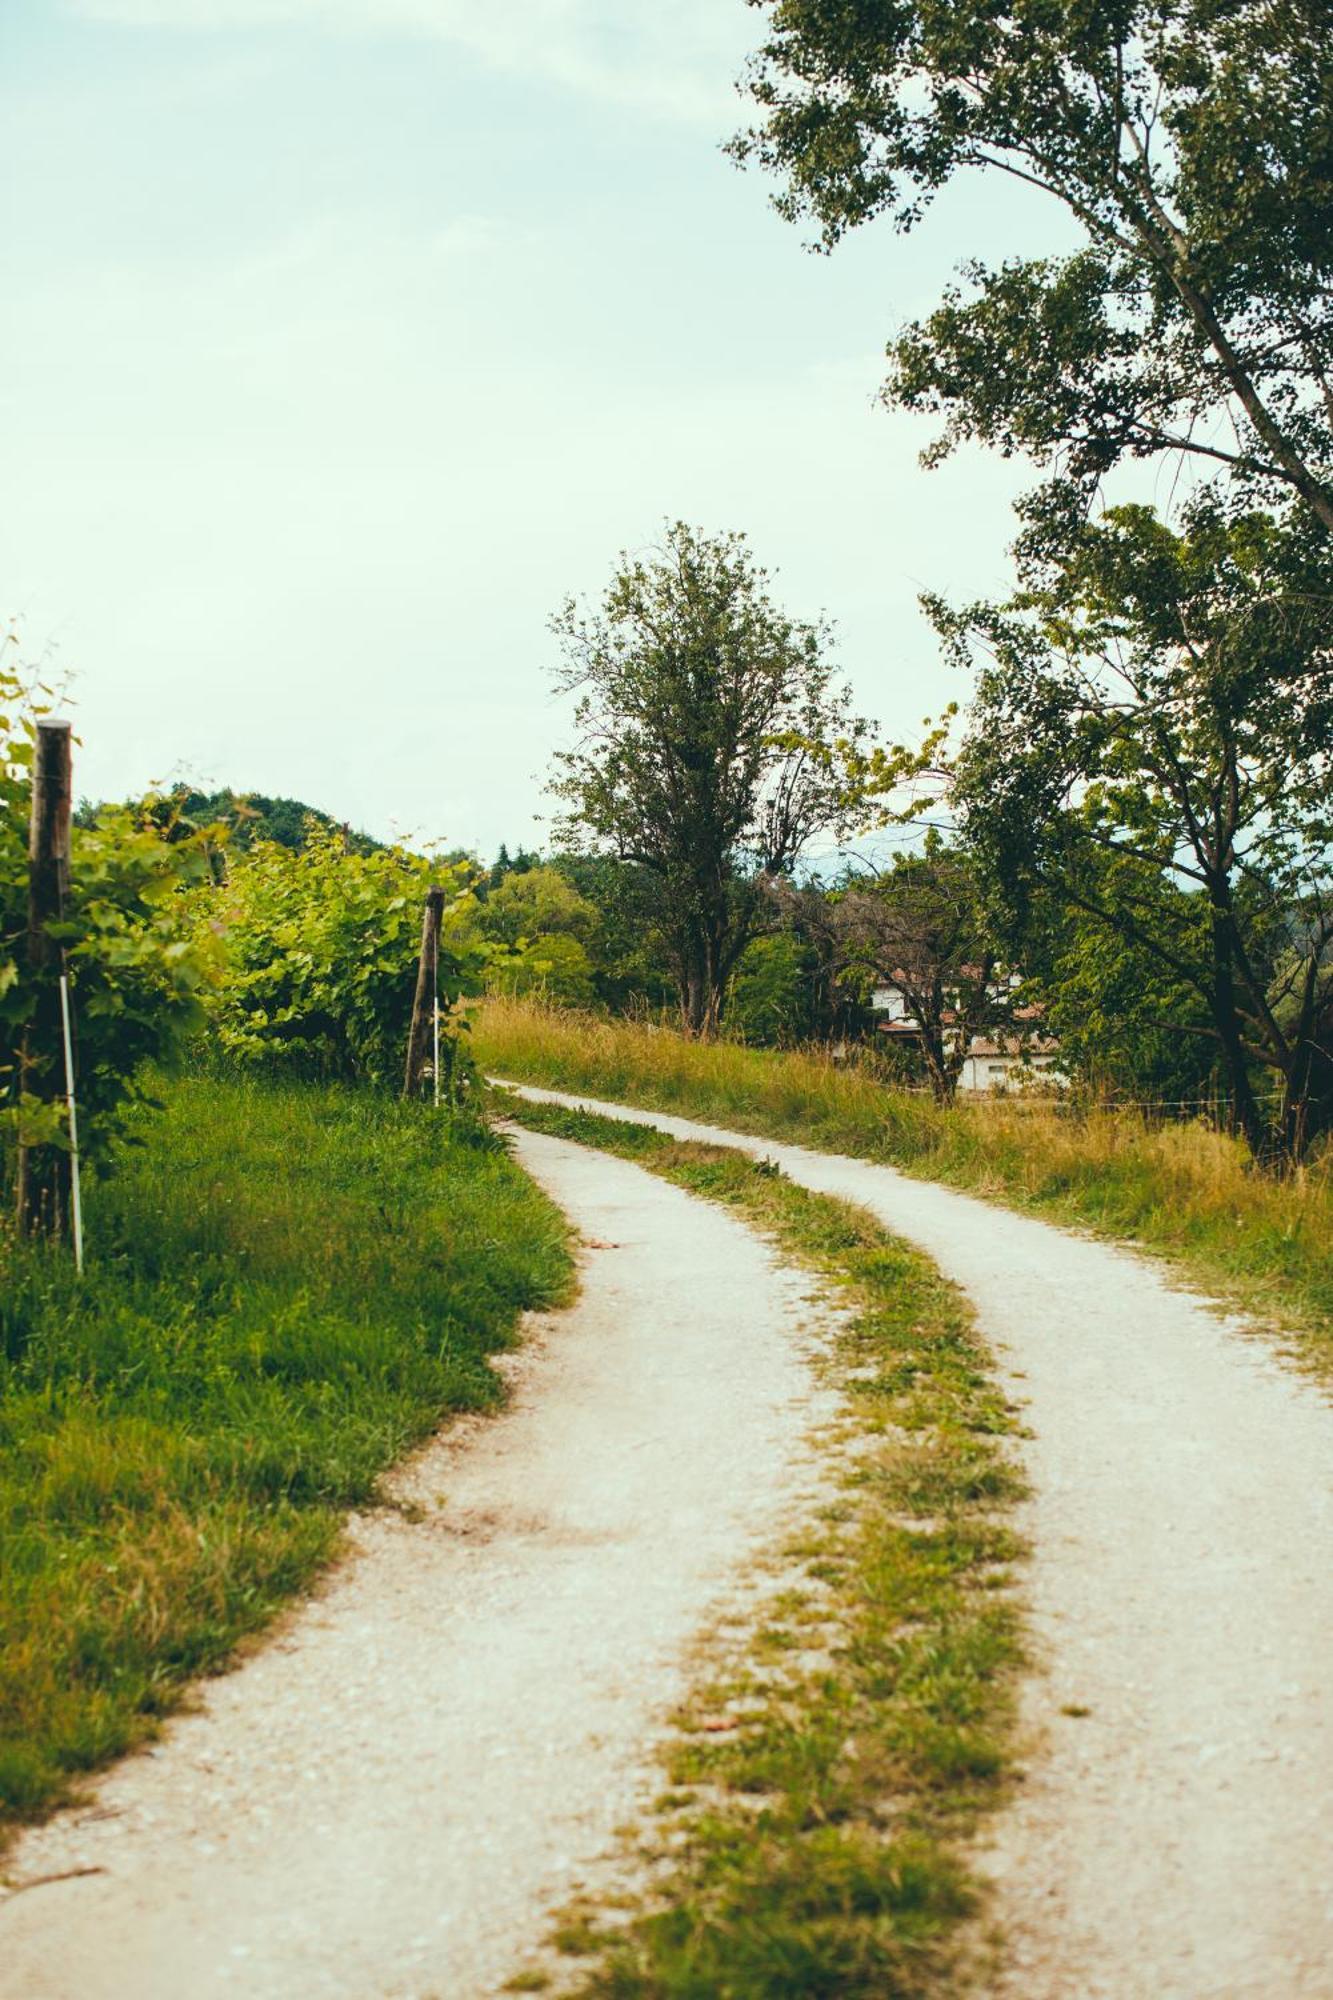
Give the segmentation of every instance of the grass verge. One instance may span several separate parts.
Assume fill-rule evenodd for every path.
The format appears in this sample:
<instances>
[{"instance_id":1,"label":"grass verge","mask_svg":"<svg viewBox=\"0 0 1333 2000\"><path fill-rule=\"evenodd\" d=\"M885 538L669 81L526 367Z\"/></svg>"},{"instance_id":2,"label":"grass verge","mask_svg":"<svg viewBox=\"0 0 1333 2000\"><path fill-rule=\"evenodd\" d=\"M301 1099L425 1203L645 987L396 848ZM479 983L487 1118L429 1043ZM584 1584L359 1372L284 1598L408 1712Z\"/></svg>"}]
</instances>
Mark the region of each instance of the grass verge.
<instances>
[{"instance_id":1,"label":"grass verge","mask_svg":"<svg viewBox=\"0 0 1333 2000\"><path fill-rule=\"evenodd\" d=\"M511 1343L520 1311L564 1296L572 1274L563 1219L483 1128L338 1088L191 1081L176 1086L107 1183L91 1191L88 1275L80 1284L65 1255L0 1240L0 1834L65 1798L71 1781L146 1737L192 1675L215 1670L330 1558L345 1510L373 1498L377 1475L451 1411L492 1406L503 1390L486 1357Z\"/></svg>"},{"instance_id":2,"label":"grass verge","mask_svg":"<svg viewBox=\"0 0 1333 2000\"><path fill-rule=\"evenodd\" d=\"M1173 1261L1200 1286L1284 1328L1305 1363L1333 1377L1333 1154L1286 1182L1253 1172L1242 1147L1200 1124L1153 1126L1131 1111L1076 1113L1049 1101L1015 1098L962 1102L946 1113L921 1096L894 1090L817 1052L765 1052L731 1044L691 1042L671 1031L496 999L477 1011L472 1045L484 1066L512 1078L697 1117L743 1130L875 1160L1119 1240L1130 1239Z\"/></svg>"},{"instance_id":3,"label":"grass verge","mask_svg":"<svg viewBox=\"0 0 1333 2000\"><path fill-rule=\"evenodd\" d=\"M680 1714L657 1824L648 1841L649 1889L613 1912L593 1905L566 1912L547 1955L518 1974L512 1990L573 1992L593 2000L861 2000L963 1993L982 1895L963 1848L982 1815L1003 1799L1010 1767L1013 1681L1023 1642L1011 1567L1023 1552L1004 1511L1023 1489L1009 1443L1016 1418L992 1379L966 1303L925 1258L850 1205L808 1191L735 1151L677 1142L654 1130L506 1097L505 1106L520 1123L633 1159L684 1188L730 1206L819 1276L843 1304L828 1365L848 1410L830 1442L830 1500L775 1559L773 1590L756 1592L760 1610L740 1641L715 1650L709 1675Z\"/></svg>"}]
</instances>

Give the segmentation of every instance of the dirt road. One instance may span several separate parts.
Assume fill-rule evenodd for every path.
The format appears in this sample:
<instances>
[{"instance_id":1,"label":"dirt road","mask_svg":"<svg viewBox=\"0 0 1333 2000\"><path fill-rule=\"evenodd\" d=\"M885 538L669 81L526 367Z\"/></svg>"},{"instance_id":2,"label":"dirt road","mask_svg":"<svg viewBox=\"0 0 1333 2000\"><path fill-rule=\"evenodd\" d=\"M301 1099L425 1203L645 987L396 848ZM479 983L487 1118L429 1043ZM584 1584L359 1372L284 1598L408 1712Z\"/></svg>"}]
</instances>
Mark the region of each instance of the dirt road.
<instances>
[{"instance_id":1,"label":"dirt road","mask_svg":"<svg viewBox=\"0 0 1333 2000\"><path fill-rule=\"evenodd\" d=\"M396 1488L423 1516L376 1514L354 1524L354 1556L273 1643L205 1692L202 1712L174 1723L155 1752L126 1761L101 1784L95 1804L28 1835L7 1866L18 1883L87 1867L105 1872L32 1887L0 1901L0 1992L6 2000L429 2000L477 2000L498 1990L623 1822L661 1785L652 1750L683 1684L682 1651L717 1596L816 1472L803 1440L829 1406L812 1382L809 1280L785 1271L739 1222L622 1162L522 1133L518 1153L590 1240L577 1307L535 1325L513 1368L514 1404L502 1418L456 1426L408 1467Z\"/></svg>"},{"instance_id":2,"label":"dirt road","mask_svg":"<svg viewBox=\"0 0 1333 2000\"><path fill-rule=\"evenodd\" d=\"M529 1092L774 1158L797 1182L856 1201L927 1250L970 1294L1030 1422L1032 1592L1045 1672L1029 1681L1027 1718L1036 1743L1025 1785L989 1857L1010 1942L1007 1995L1014 2000L1329 2000L1333 1993L1333 1412L1323 1395L1223 1317L1169 1284L1148 1261L888 1169L646 1112L536 1090Z\"/></svg>"}]
</instances>

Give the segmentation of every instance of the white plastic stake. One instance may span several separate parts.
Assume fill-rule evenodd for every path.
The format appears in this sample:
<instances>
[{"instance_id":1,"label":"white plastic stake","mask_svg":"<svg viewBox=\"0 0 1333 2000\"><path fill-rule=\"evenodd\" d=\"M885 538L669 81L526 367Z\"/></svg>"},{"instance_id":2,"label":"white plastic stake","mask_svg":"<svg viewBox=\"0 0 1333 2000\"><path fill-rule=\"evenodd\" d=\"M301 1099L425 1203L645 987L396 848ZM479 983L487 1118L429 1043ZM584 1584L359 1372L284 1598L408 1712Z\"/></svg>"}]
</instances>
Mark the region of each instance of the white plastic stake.
<instances>
[{"instance_id":1,"label":"white plastic stake","mask_svg":"<svg viewBox=\"0 0 1333 2000\"><path fill-rule=\"evenodd\" d=\"M440 1012L438 988L434 1000L433 1031L433 1076L434 1104L437 1109L440 1103Z\"/></svg>"},{"instance_id":2,"label":"white plastic stake","mask_svg":"<svg viewBox=\"0 0 1333 2000\"><path fill-rule=\"evenodd\" d=\"M72 1031L68 979L63 972L60 977L60 987L64 1043L65 1073L71 1159L71 1182L72 1216L76 1270L81 1275L84 1268L80 1170Z\"/></svg>"}]
</instances>

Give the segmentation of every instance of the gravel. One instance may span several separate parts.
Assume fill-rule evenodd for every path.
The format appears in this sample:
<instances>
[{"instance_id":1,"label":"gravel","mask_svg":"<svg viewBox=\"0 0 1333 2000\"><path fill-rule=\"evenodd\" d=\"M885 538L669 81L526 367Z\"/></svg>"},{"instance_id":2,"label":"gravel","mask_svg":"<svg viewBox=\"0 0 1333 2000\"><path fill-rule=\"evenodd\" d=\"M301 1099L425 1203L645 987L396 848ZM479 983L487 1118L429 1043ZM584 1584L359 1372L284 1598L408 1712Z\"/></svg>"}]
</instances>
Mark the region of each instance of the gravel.
<instances>
[{"instance_id":1,"label":"gravel","mask_svg":"<svg viewBox=\"0 0 1333 2000\"><path fill-rule=\"evenodd\" d=\"M1026 1682L1025 1719L1033 1747L1026 1780L986 1855L1008 1940L1003 2000L1331 2000L1333 1978L1333 1414L1324 1395L1239 1322L1178 1289L1148 1260L871 1163L819 1153L666 1116L533 1089L523 1095L569 1103L775 1159L799 1183L856 1201L928 1252L969 1294L1032 1432L1024 1450L1035 1493L1024 1522L1035 1549L1030 1581L1041 1670Z\"/></svg>"},{"instance_id":2,"label":"gravel","mask_svg":"<svg viewBox=\"0 0 1333 2000\"><path fill-rule=\"evenodd\" d=\"M830 1415L827 1393L815 1386L809 1280L784 1268L737 1220L626 1163L532 1134L517 1135L518 1154L589 1240L578 1305L529 1325L526 1345L508 1364L513 1400L503 1417L456 1423L396 1478L407 1512L377 1511L352 1523L352 1552L321 1591L235 1673L204 1688L199 1712L173 1722L159 1746L116 1767L90 1803L25 1836L9 1864L16 1891L0 1902L0 1995L12 2000L466 2000L495 1993L544 1935L550 1911L611 1863L619 1824L632 1820L662 1784L653 1753L685 1684L687 1643L716 1616L747 1562L819 1488L809 1431Z\"/></svg>"}]
</instances>

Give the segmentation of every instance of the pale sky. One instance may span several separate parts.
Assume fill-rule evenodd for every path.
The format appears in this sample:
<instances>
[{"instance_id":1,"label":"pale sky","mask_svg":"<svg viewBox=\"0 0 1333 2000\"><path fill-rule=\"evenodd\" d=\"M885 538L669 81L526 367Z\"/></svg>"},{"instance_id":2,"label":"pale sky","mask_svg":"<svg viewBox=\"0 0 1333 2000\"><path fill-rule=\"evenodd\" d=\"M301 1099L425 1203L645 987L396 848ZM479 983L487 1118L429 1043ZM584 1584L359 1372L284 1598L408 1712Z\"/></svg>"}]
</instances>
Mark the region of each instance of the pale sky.
<instances>
[{"instance_id":1,"label":"pale sky","mask_svg":"<svg viewBox=\"0 0 1333 2000\"><path fill-rule=\"evenodd\" d=\"M930 474L915 459L931 430L876 406L885 339L902 319L931 305L956 262L1053 243L1056 220L1003 187L955 190L915 237L870 228L826 260L771 211L765 178L738 172L718 148L745 115L732 85L763 21L737 0L6 0L2 0L0 58L6 85L0 369L6 472L0 491L0 610L20 618L27 648L74 674L81 794L120 797L172 776L300 797L368 829L478 847L540 839L541 783L568 716L548 690L555 653L545 620L567 593L598 595L621 548L650 544L666 517L746 531L789 611L832 616L861 707L898 736L957 693L915 604L923 586L962 596L1005 585L1011 496L1032 474L974 453Z\"/></svg>"}]
</instances>

